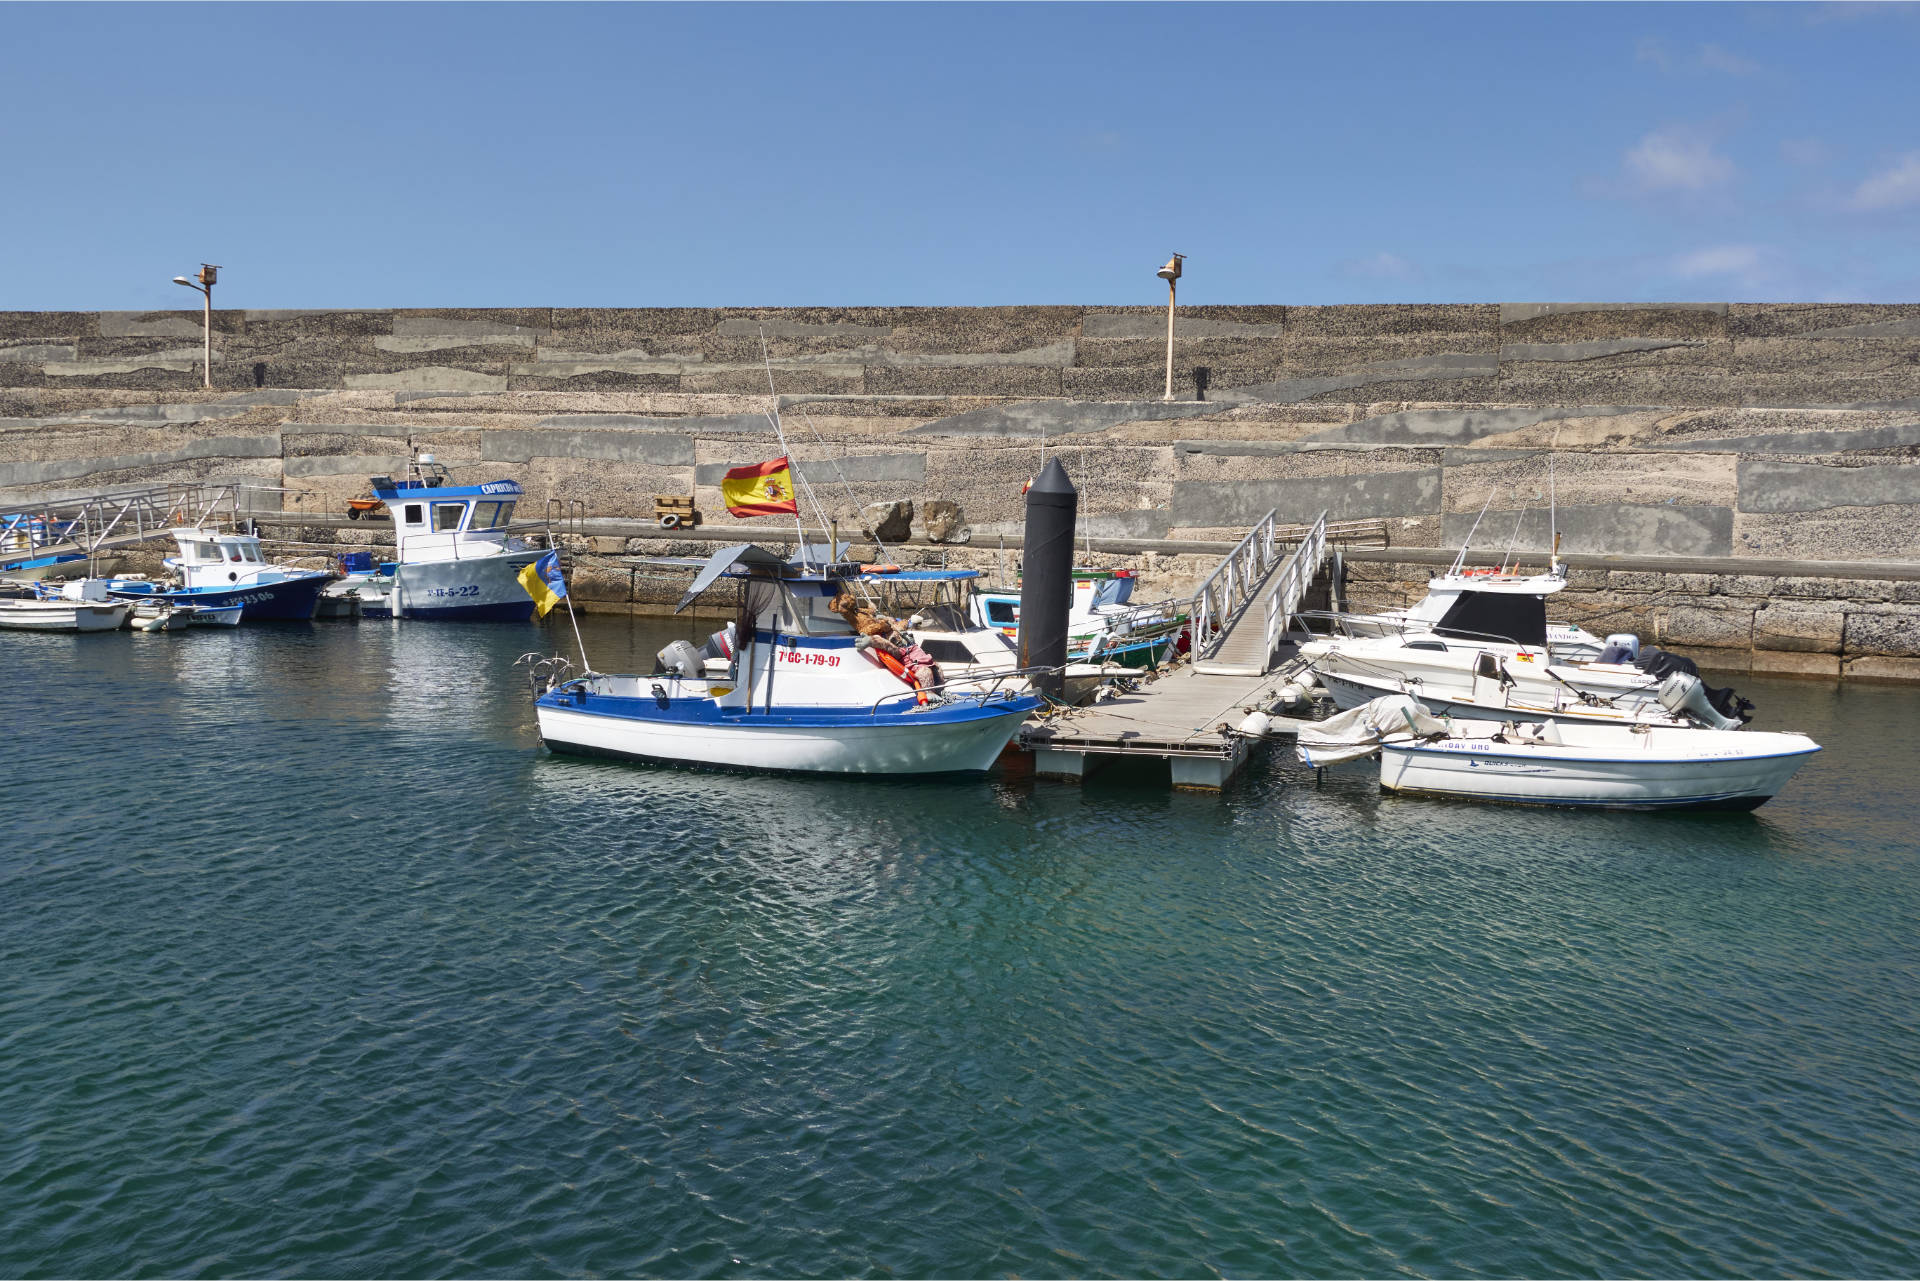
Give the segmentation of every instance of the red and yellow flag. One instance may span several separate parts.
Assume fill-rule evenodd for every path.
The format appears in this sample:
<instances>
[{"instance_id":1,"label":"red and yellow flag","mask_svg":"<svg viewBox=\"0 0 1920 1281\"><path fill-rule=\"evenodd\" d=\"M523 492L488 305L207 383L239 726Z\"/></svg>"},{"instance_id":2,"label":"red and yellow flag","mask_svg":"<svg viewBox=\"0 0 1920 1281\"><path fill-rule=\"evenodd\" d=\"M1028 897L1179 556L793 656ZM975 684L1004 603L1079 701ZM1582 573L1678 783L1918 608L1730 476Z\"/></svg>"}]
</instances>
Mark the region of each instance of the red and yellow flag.
<instances>
[{"instance_id":1,"label":"red and yellow flag","mask_svg":"<svg viewBox=\"0 0 1920 1281\"><path fill-rule=\"evenodd\" d=\"M733 468L725 473L720 486L722 499L731 515L740 518L766 515L797 514L798 507L788 458L784 456L767 462Z\"/></svg>"}]
</instances>

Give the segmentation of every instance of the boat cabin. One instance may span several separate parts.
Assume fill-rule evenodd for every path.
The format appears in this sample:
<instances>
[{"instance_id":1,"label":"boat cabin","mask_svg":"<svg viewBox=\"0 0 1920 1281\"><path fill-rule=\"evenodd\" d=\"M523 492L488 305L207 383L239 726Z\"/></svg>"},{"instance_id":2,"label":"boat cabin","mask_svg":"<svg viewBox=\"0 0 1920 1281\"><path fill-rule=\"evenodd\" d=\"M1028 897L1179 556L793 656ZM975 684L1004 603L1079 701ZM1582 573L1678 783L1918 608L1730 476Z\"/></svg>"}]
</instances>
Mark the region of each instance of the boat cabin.
<instances>
[{"instance_id":1,"label":"boat cabin","mask_svg":"<svg viewBox=\"0 0 1920 1281\"><path fill-rule=\"evenodd\" d=\"M406 480L398 482L387 476L372 477L373 494L386 503L394 524L397 562L408 563L455 560L478 555L498 555L504 548L516 506L524 491L516 481L500 480L473 486L449 486L447 472L428 454L421 454L410 467Z\"/></svg>"},{"instance_id":2,"label":"boat cabin","mask_svg":"<svg viewBox=\"0 0 1920 1281\"><path fill-rule=\"evenodd\" d=\"M194 528L180 528L170 531L178 549L177 555L165 559L164 564L178 573L184 587L223 589L264 578L274 582L285 576L286 570L266 560L258 536Z\"/></svg>"}]
</instances>

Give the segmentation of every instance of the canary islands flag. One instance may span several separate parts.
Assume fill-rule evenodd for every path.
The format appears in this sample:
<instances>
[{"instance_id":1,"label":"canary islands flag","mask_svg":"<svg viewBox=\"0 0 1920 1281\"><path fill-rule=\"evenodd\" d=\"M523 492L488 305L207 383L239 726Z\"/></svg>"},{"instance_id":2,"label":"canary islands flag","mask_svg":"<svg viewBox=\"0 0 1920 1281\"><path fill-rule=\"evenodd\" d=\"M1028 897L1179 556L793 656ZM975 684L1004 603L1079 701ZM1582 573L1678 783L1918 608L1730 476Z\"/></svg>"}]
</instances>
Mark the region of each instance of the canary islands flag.
<instances>
[{"instance_id":1,"label":"canary islands flag","mask_svg":"<svg viewBox=\"0 0 1920 1281\"><path fill-rule=\"evenodd\" d=\"M741 518L764 515L797 514L798 507L788 458L784 456L767 462L733 468L725 473L720 486L722 499L731 515Z\"/></svg>"},{"instance_id":2,"label":"canary islands flag","mask_svg":"<svg viewBox=\"0 0 1920 1281\"><path fill-rule=\"evenodd\" d=\"M556 551L550 550L523 568L517 576L520 583L535 603L537 614L542 617L560 600L568 594Z\"/></svg>"}]
</instances>

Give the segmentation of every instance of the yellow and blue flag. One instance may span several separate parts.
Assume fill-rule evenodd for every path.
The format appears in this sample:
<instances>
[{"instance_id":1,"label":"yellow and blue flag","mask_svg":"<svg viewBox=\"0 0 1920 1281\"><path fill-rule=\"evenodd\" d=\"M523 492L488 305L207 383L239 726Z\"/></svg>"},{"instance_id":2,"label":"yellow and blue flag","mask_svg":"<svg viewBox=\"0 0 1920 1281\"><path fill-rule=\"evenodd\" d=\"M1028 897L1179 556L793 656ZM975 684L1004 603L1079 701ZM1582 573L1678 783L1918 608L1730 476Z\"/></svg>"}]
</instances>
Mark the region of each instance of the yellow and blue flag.
<instances>
[{"instance_id":1,"label":"yellow and blue flag","mask_svg":"<svg viewBox=\"0 0 1920 1281\"><path fill-rule=\"evenodd\" d=\"M557 551L550 550L521 570L517 577L520 583L534 601L537 615L543 617L558 601L567 596L567 590L559 563Z\"/></svg>"}]
</instances>

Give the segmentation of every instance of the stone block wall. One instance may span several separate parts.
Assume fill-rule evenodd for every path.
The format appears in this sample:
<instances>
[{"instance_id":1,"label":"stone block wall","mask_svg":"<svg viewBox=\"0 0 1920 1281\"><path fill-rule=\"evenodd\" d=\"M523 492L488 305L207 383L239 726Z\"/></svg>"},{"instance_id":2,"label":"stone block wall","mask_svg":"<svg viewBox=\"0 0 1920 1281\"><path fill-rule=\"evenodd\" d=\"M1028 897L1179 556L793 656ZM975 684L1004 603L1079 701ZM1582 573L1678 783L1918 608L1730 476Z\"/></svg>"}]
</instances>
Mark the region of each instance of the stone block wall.
<instances>
[{"instance_id":1,"label":"stone block wall","mask_svg":"<svg viewBox=\"0 0 1920 1281\"><path fill-rule=\"evenodd\" d=\"M1082 487L1086 533L1129 538L1229 538L1272 507L1285 519L1386 517L1396 546L1456 545L1478 521L1476 546L1546 547L1551 497L1566 551L1631 555L1852 560L1914 557L1920 506L1920 305L1751 305L1702 303L1186 308L1178 319L1176 402L1161 403L1165 312L1152 308L563 309L215 312L215 393L199 389L199 313L0 313L0 508L41 495L218 475L280 487L290 508L338 512L373 473L401 468L412 448L430 448L462 477L519 479L530 491L525 515L578 504L597 516L646 516L654 493L696 493L712 521L720 471L779 452L766 415L769 364L792 452L825 504L843 511L877 499L957 500L978 540L1017 528L1021 484L1055 453Z\"/></svg>"}]
</instances>

